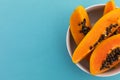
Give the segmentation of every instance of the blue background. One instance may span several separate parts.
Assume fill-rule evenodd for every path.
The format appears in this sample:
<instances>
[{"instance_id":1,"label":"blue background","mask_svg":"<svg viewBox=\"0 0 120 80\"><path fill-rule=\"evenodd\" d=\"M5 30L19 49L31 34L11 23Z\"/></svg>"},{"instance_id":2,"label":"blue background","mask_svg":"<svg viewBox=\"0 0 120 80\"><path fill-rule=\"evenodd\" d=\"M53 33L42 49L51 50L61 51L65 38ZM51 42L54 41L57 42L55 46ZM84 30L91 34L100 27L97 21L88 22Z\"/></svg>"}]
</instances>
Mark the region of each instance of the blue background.
<instances>
[{"instance_id":1,"label":"blue background","mask_svg":"<svg viewBox=\"0 0 120 80\"><path fill-rule=\"evenodd\" d=\"M105 78L95 77L88 74L87 74L79 69L75 64L73 64L70 58L66 48L66 41L65 43L66 36L66 32L69 25L69 19L72 12L76 6L81 5L82 5L86 7L90 6L94 4L104 3L108 1L109 0L0 0L0 80L120 80L120 74L115 76ZM120 6L120 0L116 0L117 5Z\"/></svg>"}]
</instances>

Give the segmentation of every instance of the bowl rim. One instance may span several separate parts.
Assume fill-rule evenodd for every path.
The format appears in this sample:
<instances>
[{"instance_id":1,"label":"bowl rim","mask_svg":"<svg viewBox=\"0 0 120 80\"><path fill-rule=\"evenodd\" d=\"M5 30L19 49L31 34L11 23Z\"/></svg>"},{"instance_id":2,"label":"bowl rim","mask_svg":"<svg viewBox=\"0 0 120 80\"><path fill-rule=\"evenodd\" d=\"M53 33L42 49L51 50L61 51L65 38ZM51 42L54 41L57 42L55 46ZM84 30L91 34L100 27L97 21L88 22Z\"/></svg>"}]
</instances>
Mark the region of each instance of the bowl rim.
<instances>
[{"instance_id":1,"label":"bowl rim","mask_svg":"<svg viewBox=\"0 0 120 80\"><path fill-rule=\"evenodd\" d=\"M66 37L66 46L70 57L72 58L72 53L71 55L72 52L69 45L70 43L69 36L70 38L70 31L69 27L70 29L70 25L67 30ZM99 74L94 76L101 77L108 77L116 75L120 73L120 71L117 72L112 74L105 75ZM87 10L95 7L101 7L106 5L104 4L94 4L96 5L92 5L86 8L84 8L88 11L90 10ZM89 72L80 65L82 64L77 64L79 63L76 64L78 68L79 68L83 71L89 74L91 73Z\"/></svg>"}]
</instances>

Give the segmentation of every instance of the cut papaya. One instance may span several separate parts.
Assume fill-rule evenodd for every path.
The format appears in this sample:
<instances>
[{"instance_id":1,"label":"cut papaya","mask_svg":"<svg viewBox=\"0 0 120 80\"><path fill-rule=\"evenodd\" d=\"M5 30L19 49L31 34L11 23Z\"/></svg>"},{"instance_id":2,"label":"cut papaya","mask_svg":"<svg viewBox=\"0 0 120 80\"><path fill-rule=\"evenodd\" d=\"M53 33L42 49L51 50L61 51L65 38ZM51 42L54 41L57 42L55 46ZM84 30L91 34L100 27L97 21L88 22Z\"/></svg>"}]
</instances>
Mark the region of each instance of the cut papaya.
<instances>
[{"instance_id":1,"label":"cut papaya","mask_svg":"<svg viewBox=\"0 0 120 80\"><path fill-rule=\"evenodd\" d=\"M77 47L74 52L72 58L72 60L74 63L78 63L80 61L94 49L100 42L108 37L118 28L119 24L118 25L118 20L120 16L120 9L115 9L113 10L107 14L102 17L102 18L97 21L93 27L88 33Z\"/></svg>"},{"instance_id":2,"label":"cut papaya","mask_svg":"<svg viewBox=\"0 0 120 80\"><path fill-rule=\"evenodd\" d=\"M90 21L87 13L84 7L82 6L78 6L75 10L71 16L70 21L70 30L74 40L77 45L80 43L80 42L88 32L89 31L91 26L90 25Z\"/></svg>"},{"instance_id":3,"label":"cut papaya","mask_svg":"<svg viewBox=\"0 0 120 80\"><path fill-rule=\"evenodd\" d=\"M104 15L113 10L116 9L116 5L114 0L110 0L110 1L106 3L104 10L104 14L102 15ZM120 28L117 28L119 29L115 31L113 35L119 34L120 32Z\"/></svg>"},{"instance_id":4,"label":"cut papaya","mask_svg":"<svg viewBox=\"0 0 120 80\"><path fill-rule=\"evenodd\" d=\"M115 9L116 7L114 0L110 0L110 1L106 3L104 10L104 14L102 15L104 15L111 11ZM115 35L117 34L120 33L120 30L117 30L112 34ZM91 54L90 54L86 56L86 58L89 62L90 58Z\"/></svg>"},{"instance_id":5,"label":"cut papaya","mask_svg":"<svg viewBox=\"0 0 120 80\"><path fill-rule=\"evenodd\" d=\"M114 0L110 0L110 1L106 3L104 10L104 15L113 10L116 9L115 1Z\"/></svg>"},{"instance_id":6,"label":"cut papaya","mask_svg":"<svg viewBox=\"0 0 120 80\"><path fill-rule=\"evenodd\" d=\"M104 10L104 14L102 15L104 15L113 10L117 8L116 7L115 0L110 0L110 1L106 3ZM120 33L120 28L119 28L112 34L115 35Z\"/></svg>"},{"instance_id":7,"label":"cut papaya","mask_svg":"<svg viewBox=\"0 0 120 80\"><path fill-rule=\"evenodd\" d=\"M115 35L111 37L110 37L102 42L101 41L101 45L100 43L93 52L90 59L90 70L91 74L95 75L109 70L110 69L116 66L120 61L120 34L116 35Z\"/></svg>"}]
</instances>

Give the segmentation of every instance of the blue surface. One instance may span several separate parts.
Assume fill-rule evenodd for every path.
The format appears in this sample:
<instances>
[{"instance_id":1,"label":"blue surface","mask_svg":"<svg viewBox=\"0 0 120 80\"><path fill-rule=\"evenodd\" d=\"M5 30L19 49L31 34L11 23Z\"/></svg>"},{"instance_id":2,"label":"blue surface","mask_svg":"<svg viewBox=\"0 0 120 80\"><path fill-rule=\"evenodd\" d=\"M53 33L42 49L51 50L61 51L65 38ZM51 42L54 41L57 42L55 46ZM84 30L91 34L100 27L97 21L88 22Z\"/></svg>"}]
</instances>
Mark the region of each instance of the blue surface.
<instances>
[{"instance_id":1,"label":"blue surface","mask_svg":"<svg viewBox=\"0 0 120 80\"><path fill-rule=\"evenodd\" d=\"M69 19L71 14L75 7L79 5L83 5L87 7L94 4L103 3L107 2L109 0L56 0L0 0L0 80L120 80L120 74L112 77L104 78L94 77L90 75L85 73L73 64L69 56L66 48L66 44L65 40L66 36L66 32L69 24ZM117 5L120 6L120 0L116 0Z\"/></svg>"}]
</instances>

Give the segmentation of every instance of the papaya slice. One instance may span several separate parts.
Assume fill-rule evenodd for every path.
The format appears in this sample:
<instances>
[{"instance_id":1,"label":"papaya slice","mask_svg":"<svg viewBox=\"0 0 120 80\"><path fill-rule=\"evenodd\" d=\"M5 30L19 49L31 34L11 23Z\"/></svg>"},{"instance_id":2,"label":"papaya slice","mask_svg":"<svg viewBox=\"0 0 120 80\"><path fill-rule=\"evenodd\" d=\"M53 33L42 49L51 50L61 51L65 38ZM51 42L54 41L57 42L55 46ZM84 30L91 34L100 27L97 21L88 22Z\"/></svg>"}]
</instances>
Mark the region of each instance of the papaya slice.
<instances>
[{"instance_id":1,"label":"papaya slice","mask_svg":"<svg viewBox=\"0 0 120 80\"><path fill-rule=\"evenodd\" d=\"M110 1L106 3L104 10L104 14L103 12L104 15L113 10L116 9L115 1L114 0L110 0Z\"/></svg>"},{"instance_id":2,"label":"papaya slice","mask_svg":"<svg viewBox=\"0 0 120 80\"><path fill-rule=\"evenodd\" d=\"M93 27L84 38L77 47L74 52L72 57L72 61L75 63L78 63L80 61L93 50L94 50L97 45L103 40L110 36L118 27L119 25L118 23L120 15L120 9L115 9L113 10L107 14L105 15L97 21Z\"/></svg>"},{"instance_id":3,"label":"papaya slice","mask_svg":"<svg viewBox=\"0 0 120 80\"><path fill-rule=\"evenodd\" d=\"M115 1L114 0L110 0L110 1L106 3L104 10L104 14L102 15L104 15L113 10L116 9ZM112 35L116 35L116 34L120 33L120 30L119 29L115 31ZM86 56L87 61L91 60L90 59L91 53L90 54Z\"/></svg>"},{"instance_id":4,"label":"papaya slice","mask_svg":"<svg viewBox=\"0 0 120 80\"><path fill-rule=\"evenodd\" d=\"M115 9L116 9L116 7L115 0L110 0L110 1L106 3L104 10L104 14L102 15L104 15ZM120 33L120 27L111 35L112 36Z\"/></svg>"},{"instance_id":5,"label":"papaya slice","mask_svg":"<svg viewBox=\"0 0 120 80\"><path fill-rule=\"evenodd\" d=\"M113 36L108 38L102 42L101 41L101 45L100 43L93 52L90 59L90 70L91 74L95 75L101 73L102 73L109 70L117 65L120 61L120 34L116 35Z\"/></svg>"},{"instance_id":6,"label":"papaya slice","mask_svg":"<svg viewBox=\"0 0 120 80\"><path fill-rule=\"evenodd\" d=\"M70 30L74 40L77 46L79 44L80 42L89 31L91 27L90 25L90 21L87 13L84 7L82 6L78 6L74 11L71 16L70 19Z\"/></svg>"},{"instance_id":7,"label":"papaya slice","mask_svg":"<svg viewBox=\"0 0 120 80\"><path fill-rule=\"evenodd\" d=\"M114 0L110 0L110 1L106 3L104 10L104 14L102 15L104 15L111 11L115 9L116 7ZM89 62L90 58L91 54L90 54L86 56L86 58ZM120 30L116 30L113 34L114 35L118 34L120 31Z\"/></svg>"},{"instance_id":8,"label":"papaya slice","mask_svg":"<svg viewBox=\"0 0 120 80\"><path fill-rule=\"evenodd\" d=\"M113 10L116 9L116 5L114 0L110 0L110 1L106 3L104 10L104 14L102 15L104 15ZM113 35L119 34L120 32L120 28L117 28L119 29L115 31Z\"/></svg>"}]
</instances>

